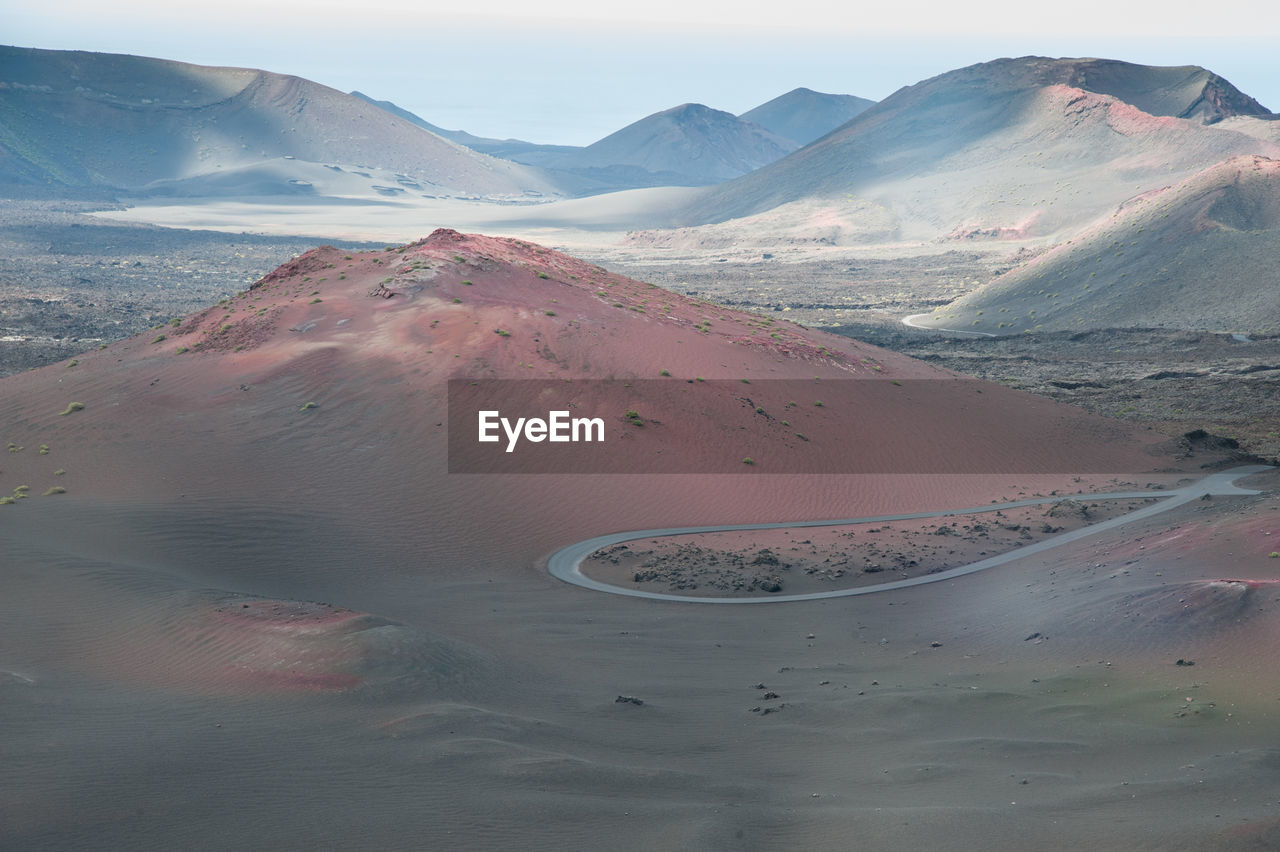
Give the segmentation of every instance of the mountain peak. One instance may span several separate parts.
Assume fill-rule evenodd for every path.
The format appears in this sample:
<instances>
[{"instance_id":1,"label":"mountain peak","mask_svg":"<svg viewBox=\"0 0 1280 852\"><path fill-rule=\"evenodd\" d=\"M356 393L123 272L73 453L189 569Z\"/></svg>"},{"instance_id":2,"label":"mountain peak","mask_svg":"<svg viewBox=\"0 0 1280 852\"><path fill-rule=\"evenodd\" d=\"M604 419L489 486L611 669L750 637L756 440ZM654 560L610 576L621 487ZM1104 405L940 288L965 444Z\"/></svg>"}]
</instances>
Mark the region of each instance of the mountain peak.
<instances>
[{"instance_id":1,"label":"mountain peak","mask_svg":"<svg viewBox=\"0 0 1280 852\"><path fill-rule=\"evenodd\" d=\"M1110 95L1152 115L1176 117L1210 124L1237 115L1265 116L1271 114L1266 108L1223 78L1200 66L1152 66L1101 58L1054 58L1039 56L1024 56L1016 58L1003 58L946 73L920 84L924 86L935 82L984 80L994 85L1021 88L1062 84L1099 94Z\"/></svg>"},{"instance_id":2,"label":"mountain peak","mask_svg":"<svg viewBox=\"0 0 1280 852\"><path fill-rule=\"evenodd\" d=\"M688 102L660 112L657 115L687 116L704 116L719 115L732 117L732 114L719 110L713 108L703 104L694 102Z\"/></svg>"},{"instance_id":3,"label":"mountain peak","mask_svg":"<svg viewBox=\"0 0 1280 852\"><path fill-rule=\"evenodd\" d=\"M584 167L634 166L653 173L668 173L680 183L707 184L739 176L781 158L797 148L797 144L743 118L699 103L685 103L648 116L592 144L575 157L575 166Z\"/></svg>"},{"instance_id":4,"label":"mountain peak","mask_svg":"<svg viewBox=\"0 0 1280 852\"><path fill-rule=\"evenodd\" d=\"M1257 153L1272 157L1280 152L1274 142L1235 128L1266 109L1213 73L1198 66L1156 67L1103 59L1026 56L997 59L948 72L899 90L831 133L777 163L718 187L691 202L681 224L707 224L748 217L800 200L826 206L851 223L844 232L854 241L872 225L880 233L886 216L903 239L948 239L948 234L1015 234L1019 239L1044 237L1086 224L1102 209L1112 208L1134 194L1134 188L1167 185L1233 155ZM859 207L858 198L871 190L877 208ZM1116 180L1117 168L1125 171L1125 180Z\"/></svg>"},{"instance_id":5,"label":"mountain peak","mask_svg":"<svg viewBox=\"0 0 1280 852\"><path fill-rule=\"evenodd\" d=\"M785 138L792 140L802 147L836 129L874 105L874 101L850 95L822 93L800 86L739 116L758 124Z\"/></svg>"}]
</instances>

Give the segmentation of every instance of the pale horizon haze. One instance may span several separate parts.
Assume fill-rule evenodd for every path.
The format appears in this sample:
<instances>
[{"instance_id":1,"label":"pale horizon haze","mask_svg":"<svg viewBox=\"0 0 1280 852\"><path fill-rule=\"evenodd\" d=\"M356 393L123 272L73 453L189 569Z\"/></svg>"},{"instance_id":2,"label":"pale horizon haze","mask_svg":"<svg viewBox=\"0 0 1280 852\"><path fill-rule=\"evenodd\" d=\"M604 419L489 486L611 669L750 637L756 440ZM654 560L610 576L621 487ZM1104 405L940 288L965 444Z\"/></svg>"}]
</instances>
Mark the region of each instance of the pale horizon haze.
<instances>
[{"instance_id":1,"label":"pale horizon haze","mask_svg":"<svg viewBox=\"0 0 1280 852\"><path fill-rule=\"evenodd\" d=\"M1280 62L1275 61L1280 15L1272 4L1245 2L1209 17L1202 4L1082 0L1054 10L1006 0L965 5L918 0L865 9L819 0L774 4L656 0L642 8L621 8L577 0L552 0L537 6L490 0L459 6L389 0L358 5L330 0L234 2L182 8L149 0L118 6L63 0L35 4L0 0L6 26L0 42L26 47L127 53L202 64L261 68L392 101L437 125L491 137L583 146L651 113L691 101L739 114L798 86L880 100L899 88L955 68L1010 55L1093 56L1157 65L1201 65L1219 74L1272 110L1280 109Z\"/></svg>"}]
</instances>

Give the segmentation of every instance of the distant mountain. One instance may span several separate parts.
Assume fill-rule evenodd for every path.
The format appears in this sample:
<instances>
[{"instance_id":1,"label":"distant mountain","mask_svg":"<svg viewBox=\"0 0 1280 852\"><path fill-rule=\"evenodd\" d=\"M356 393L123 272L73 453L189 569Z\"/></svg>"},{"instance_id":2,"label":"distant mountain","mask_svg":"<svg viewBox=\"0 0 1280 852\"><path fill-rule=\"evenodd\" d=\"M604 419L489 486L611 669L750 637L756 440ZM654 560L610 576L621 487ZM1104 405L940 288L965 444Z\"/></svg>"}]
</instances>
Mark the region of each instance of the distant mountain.
<instances>
[{"instance_id":1,"label":"distant mountain","mask_svg":"<svg viewBox=\"0 0 1280 852\"><path fill-rule=\"evenodd\" d=\"M617 167L634 167L661 178L663 182L686 185L710 184L745 174L782 157L796 148L796 144L757 125L728 113L699 104L684 104L644 118L559 161L558 166L579 169Z\"/></svg>"},{"instance_id":2,"label":"distant mountain","mask_svg":"<svg viewBox=\"0 0 1280 852\"><path fill-rule=\"evenodd\" d=\"M1174 186L1140 196L1070 241L1026 262L957 301L913 322L919 325L1007 334L1036 330L1074 330L1121 327L1161 327L1274 333L1280 329L1280 160L1246 156L1226 160Z\"/></svg>"},{"instance_id":3,"label":"distant mountain","mask_svg":"<svg viewBox=\"0 0 1280 852\"><path fill-rule=\"evenodd\" d=\"M378 100L357 90L353 90L350 95L367 102L439 136L469 147L473 147L473 143L483 143L495 141L477 137L463 131L451 131L437 126L427 121L416 114L399 106L390 100Z\"/></svg>"},{"instance_id":4,"label":"distant mountain","mask_svg":"<svg viewBox=\"0 0 1280 852\"><path fill-rule=\"evenodd\" d=\"M753 122L802 147L846 123L854 117L874 105L875 101L850 95L820 93L804 87L793 90L740 115L742 119Z\"/></svg>"},{"instance_id":5,"label":"distant mountain","mask_svg":"<svg viewBox=\"0 0 1280 852\"><path fill-rule=\"evenodd\" d=\"M164 60L112 54L0 47L0 188L7 192L32 193L102 189L138 194L310 194L322 180L340 181L345 191L420 192L437 195L537 195L557 193L556 185L538 170L478 154L352 96L301 78L252 69L206 67Z\"/></svg>"},{"instance_id":6,"label":"distant mountain","mask_svg":"<svg viewBox=\"0 0 1280 852\"><path fill-rule=\"evenodd\" d=\"M683 213L689 225L746 217L796 202L827 204L833 217L851 216L856 225L860 209L873 210L879 222L891 214L899 239L976 239L1046 237L1084 224L1135 194L1182 179L1216 162L1240 154L1280 155L1280 149L1261 132L1254 135L1232 128L1250 116L1268 116L1263 107L1219 77L1199 67L1157 68L1105 60L1027 58L998 60L953 71L902 89L855 117L845 126L786 158L707 192Z\"/></svg>"},{"instance_id":7,"label":"distant mountain","mask_svg":"<svg viewBox=\"0 0 1280 852\"><path fill-rule=\"evenodd\" d=\"M492 156L547 170L565 191L586 195L634 188L666 185L701 186L738 176L785 155L799 145L749 121L697 104L688 104L651 115L587 147L536 144L514 139L498 140L440 128L389 101L377 100L355 91L352 95L447 139Z\"/></svg>"},{"instance_id":8,"label":"distant mountain","mask_svg":"<svg viewBox=\"0 0 1280 852\"><path fill-rule=\"evenodd\" d=\"M477 136L462 130L448 130L437 126L388 100L378 100L358 91L352 91L351 95L366 101L437 135L476 151L495 157L526 163L526 158L542 153L563 154L581 150L580 146L547 145L515 139L497 139ZM525 164L537 165L536 161Z\"/></svg>"},{"instance_id":9,"label":"distant mountain","mask_svg":"<svg viewBox=\"0 0 1280 852\"><path fill-rule=\"evenodd\" d=\"M698 186L716 183L752 171L800 147L799 143L744 118L698 104L687 104L650 115L586 147L535 144L515 139L499 140L441 128L390 101L377 100L357 91L352 95L431 132L482 153L547 170L564 190L577 194L592 194L633 188L667 185ZM769 112L780 120L788 113L801 122L808 98L793 98ZM829 111L833 116L849 106L842 102ZM813 94L820 99L849 97ZM769 102L775 104L788 96Z\"/></svg>"}]
</instances>

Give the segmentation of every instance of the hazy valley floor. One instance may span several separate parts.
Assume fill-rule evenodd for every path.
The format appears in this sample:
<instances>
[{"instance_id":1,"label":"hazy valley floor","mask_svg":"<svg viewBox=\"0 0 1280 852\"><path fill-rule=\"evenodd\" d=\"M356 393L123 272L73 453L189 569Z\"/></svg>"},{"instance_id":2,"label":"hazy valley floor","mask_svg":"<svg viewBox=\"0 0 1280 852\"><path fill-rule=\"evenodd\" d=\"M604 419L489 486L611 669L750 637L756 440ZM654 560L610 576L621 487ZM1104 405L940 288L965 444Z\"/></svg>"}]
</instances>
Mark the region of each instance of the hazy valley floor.
<instances>
[{"instance_id":1,"label":"hazy valley floor","mask_svg":"<svg viewBox=\"0 0 1280 852\"><path fill-rule=\"evenodd\" d=\"M13 375L0 384L0 415L22 446L0 465L1 493L30 493L0 508L6 591L0 598L0 845L23 849L325 847L500 849L808 848L1171 849L1273 848L1280 840L1277 643L1280 476L1271 472L1246 483L1266 494L1196 501L1160 517L954 581L845 599L751 607L631 600L565 585L546 574L546 557L568 543L620 530L973 507L1055 490L1108 489L1114 477L1030 476L459 476L447 474L432 368L416 351L435 327L377 324L402 304L329 281L324 295L296 268L272 355L218 336L268 307L202 316L161 346L149 334L50 373ZM1143 377L1160 369L1199 370L1166 358L1170 338L1152 333L1144 351L1131 336L952 342L891 328L887 308L876 328L901 351L1066 396L1094 394L1097 409L1172 430L1259 418L1252 435L1268 439L1270 369L1275 342L1198 339L1186 359L1215 358L1205 376ZM483 344L525 344L530 330L569 320L570 307L523 317L511 341L479 329ZM227 286L293 243L266 241L208 287ZM432 277L409 268L402 293L422 274L423 295L465 273L486 290L479 262ZM1203 475L1196 458L1124 482L1177 482ZM771 293L743 298L771 315L798 313ZM684 280L700 293L724 265L713 258ZM369 368L345 374L332 365L367 345ZM178 302L146 303L140 322L163 321ZM1113 408L1130 391L1161 405ZM441 334L437 362L466 346ZM72 387L90 406L62 418ZM602 302L610 323L640 315ZM213 351L177 353L178 344L200 339ZM1101 363L1107 385L1059 386L1088 380ZM858 304L898 305L889 289ZM931 272L936 294L958 284ZM1203 387L1234 388L1225 402ZM730 552L756 543L716 542Z\"/></svg>"},{"instance_id":2,"label":"hazy valley floor","mask_svg":"<svg viewBox=\"0 0 1280 852\"><path fill-rule=\"evenodd\" d=\"M1266 553L1206 534L1228 516L1253 517L1276 530L1276 498L1233 498L1044 560L1012 565L950 583L855 599L741 608L625 600L563 585L542 572L536 553L567 531L524 530L526 545L483 548L481 559L448 547L411 511L372 517L244 497L234 503L48 502L3 532L5 552L22 563L5 597L3 803L8 842L24 848L134 848L162 841L190 848L297 847L348 841L394 848L753 848L894 849L922 845L1045 850L1083 843L1106 849L1266 848L1277 839L1275 678L1264 641L1280 603L1275 587L1204 583L1219 576L1266 572ZM256 632L214 616L261 606L272 601L317 600L378 614L359 630L282 638L278 627ZM345 693L322 681L269 676L273 664L295 673L310 666L359 674L366 685Z\"/></svg>"}]
</instances>

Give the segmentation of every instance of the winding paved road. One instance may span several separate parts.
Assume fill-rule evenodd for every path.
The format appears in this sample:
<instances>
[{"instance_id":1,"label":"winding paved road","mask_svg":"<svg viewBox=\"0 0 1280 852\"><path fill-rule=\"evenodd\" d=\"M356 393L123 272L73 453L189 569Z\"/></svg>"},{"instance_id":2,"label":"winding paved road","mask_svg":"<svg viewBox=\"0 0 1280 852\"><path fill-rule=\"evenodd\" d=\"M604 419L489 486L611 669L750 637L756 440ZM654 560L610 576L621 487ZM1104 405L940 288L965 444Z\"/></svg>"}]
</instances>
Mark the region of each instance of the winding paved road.
<instances>
[{"instance_id":1,"label":"winding paved road","mask_svg":"<svg viewBox=\"0 0 1280 852\"><path fill-rule=\"evenodd\" d=\"M901 322L909 327L940 332L946 332L956 334L993 337L997 337L998 335L986 332L969 330L953 329L932 326L920 325L913 321L919 317L931 316L931 314L925 313L915 314L904 317Z\"/></svg>"},{"instance_id":2,"label":"winding paved road","mask_svg":"<svg viewBox=\"0 0 1280 852\"><path fill-rule=\"evenodd\" d=\"M595 537L569 545L553 554L548 561L548 573L564 582L607 593L648 599L711 604L753 604L803 601L870 594L948 580L1010 562L1138 520L1159 514L1207 495L1254 495L1262 492L1243 489L1233 485L1237 479L1273 468L1265 464L1238 467L1210 475L1192 485L1169 491L1136 491L1030 499L963 509L875 516L845 519L665 528L614 533ZM1158 498L1160 502L1137 510L967 565L931 574L864 587L801 594L752 597L696 597L624 588L592 579L582 574L581 563L595 550L629 541L664 536L700 533L831 526L974 514L1081 498L1090 500Z\"/></svg>"}]
</instances>

